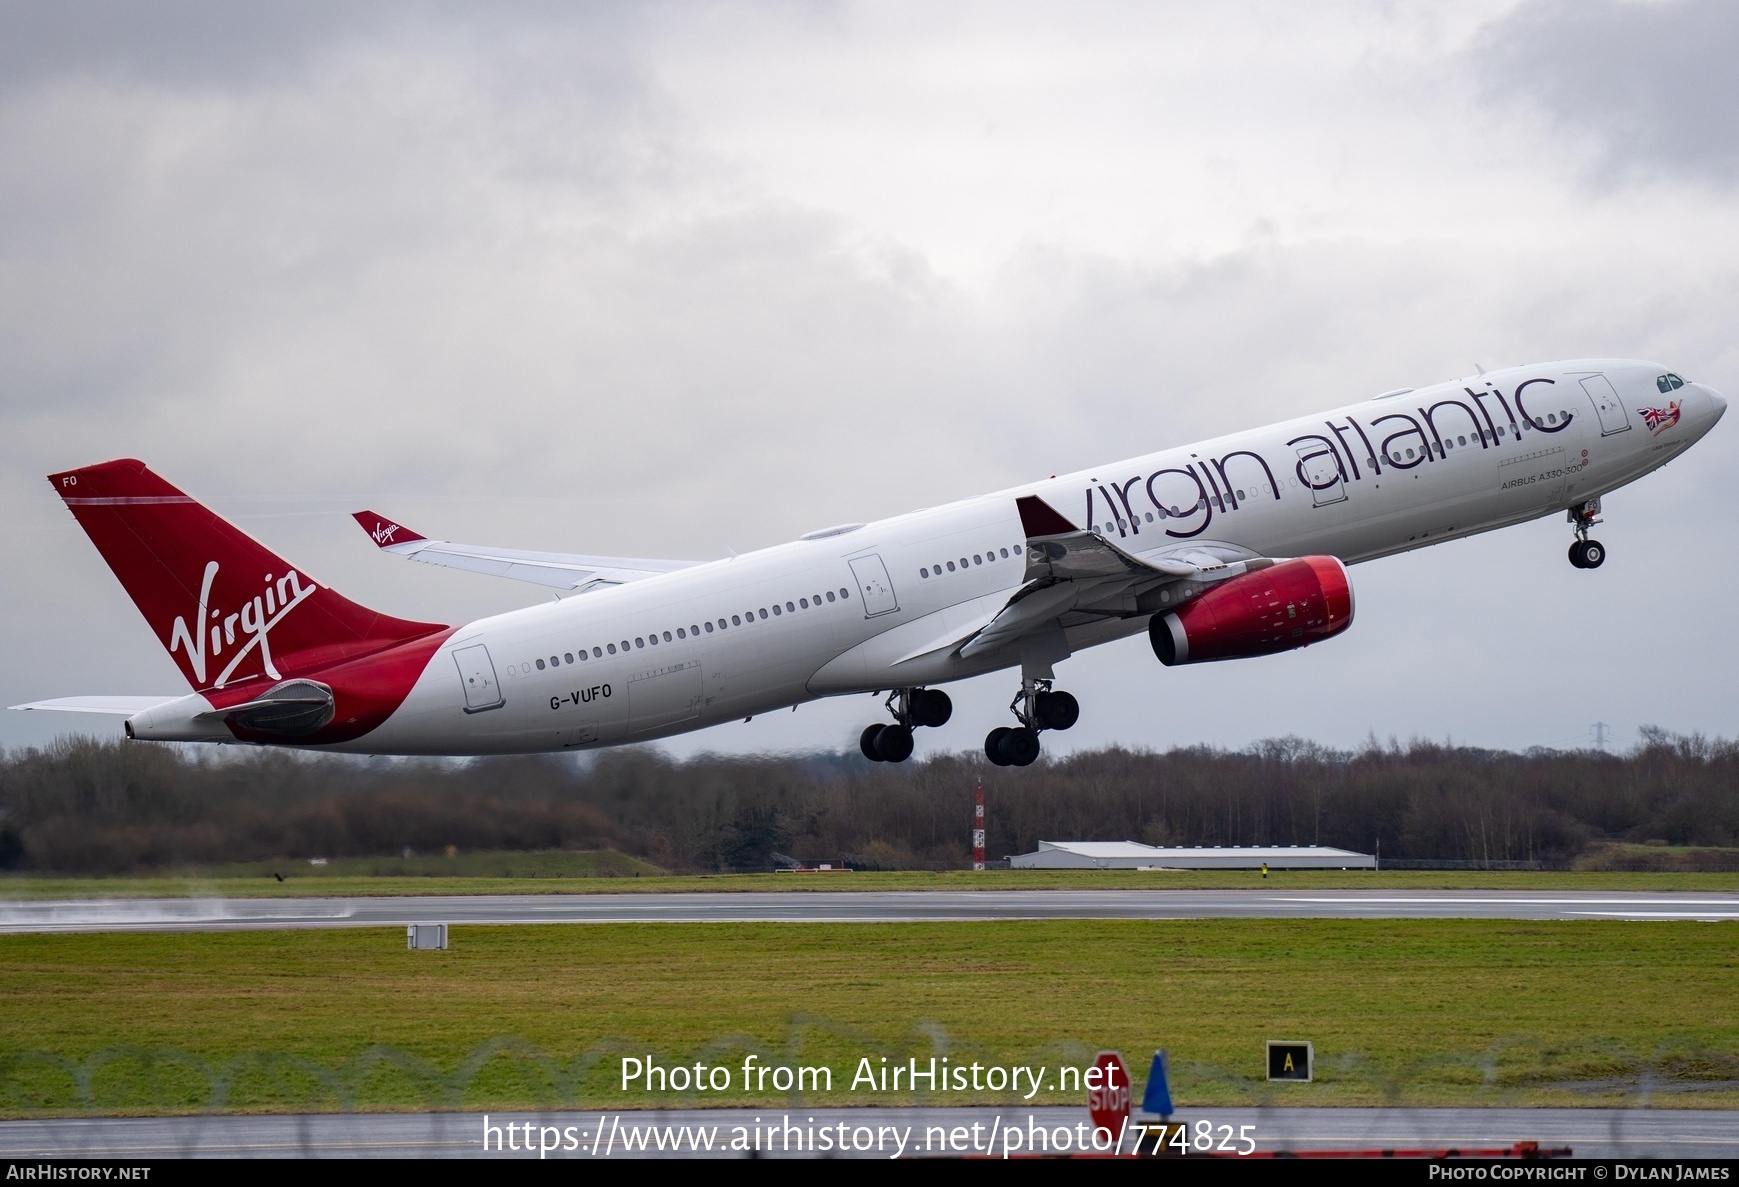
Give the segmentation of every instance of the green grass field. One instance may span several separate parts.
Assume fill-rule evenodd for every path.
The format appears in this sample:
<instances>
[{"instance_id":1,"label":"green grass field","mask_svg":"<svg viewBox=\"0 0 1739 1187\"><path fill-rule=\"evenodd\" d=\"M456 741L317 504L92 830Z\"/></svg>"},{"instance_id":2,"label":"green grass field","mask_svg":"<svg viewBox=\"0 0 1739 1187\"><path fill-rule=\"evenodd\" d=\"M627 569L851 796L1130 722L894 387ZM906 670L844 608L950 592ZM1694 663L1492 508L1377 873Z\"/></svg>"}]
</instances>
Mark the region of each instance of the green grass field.
<instances>
[{"instance_id":1,"label":"green grass field","mask_svg":"<svg viewBox=\"0 0 1739 1187\"><path fill-rule=\"evenodd\" d=\"M613 852L545 852L413 857L335 859L322 866L287 861L206 867L129 877L0 876L0 899L223 896L234 897L530 893L589 893L787 890L803 891L1169 888L1220 889L1237 888L1502 889L1739 891L1739 873L1571 871L1559 872L1408 871L1272 871L1266 882L1257 871L958 871L674 876L636 858Z\"/></svg>"},{"instance_id":2,"label":"green grass field","mask_svg":"<svg viewBox=\"0 0 1739 1187\"><path fill-rule=\"evenodd\" d=\"M454 928L449 952L407 952L399 929L0 937L0 1111L10 1114L374 1108L799 1104L775 1093L624 1094L617 1080L621 1055L739 1067L748 1051L768 1062L831 1066L835 1090L800 1103L902 1103L910 1098L847 1091L856 1060L947 1054L955 1062L1044 1065L1085 1062L1098 1047L1120 1048L1139 1073L1155 1046L1171 1050L1176 1094L1183 1103L1377 1104L1636 1103L1635 1079L1647 1070L1659 1085L1651 1104L1739 1107L1739 925L1728 923L1203 920L904 924L487 926ZM1278 1087L1259 1080L1265 1038L1314 1041L1319 1082ZM1076 1094L1045 1091L1033 1103L1076 1103ZM934 1100L1012 1100L985 1094Z\"/></svg>"}]
</instances>

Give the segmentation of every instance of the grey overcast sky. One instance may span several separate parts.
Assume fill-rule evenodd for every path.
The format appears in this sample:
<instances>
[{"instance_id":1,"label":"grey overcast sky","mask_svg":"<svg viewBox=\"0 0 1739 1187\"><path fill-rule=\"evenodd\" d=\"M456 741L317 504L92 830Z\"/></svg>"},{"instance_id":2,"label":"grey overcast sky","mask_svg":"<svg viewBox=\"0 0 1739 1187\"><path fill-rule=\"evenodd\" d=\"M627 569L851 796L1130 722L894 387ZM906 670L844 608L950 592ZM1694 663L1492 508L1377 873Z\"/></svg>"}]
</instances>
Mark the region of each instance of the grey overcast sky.
<instances>
[{"instance_id":1,"label":"grey overcast sky","mask_svg":"<svg viewBox=\"0 0 1739 1187\"><path fill-rule=\"evenodd\" d=\"M176 671L42 476L50 471L132 454L349 596L399 615L453 621L540 600L537 588L380 557L345 513L367 505L431 535L512 546L706 559L775 543L822 525L880 516L1502 364L1591 355L1644 356L1738 396L1739 7L1726 2L1190 3L268 3L0 0L0 704L70 694L183 692ZM1550 520L1355 568L1359 620L1345 637L1286 657L1168 670L1139 638L1072 658L1058 670L1085 719L1051 746L1244 744L1290 733L1333 745L1415 735L1497 747L1583 744L1596 720L1627 746L1641 725L1739 735L1732 600L1739 571L1728 520L1739 429L1727 423L1676 464L1607 500L1609 562L1595 574L1568 565L1569 527ZM852 697L670 741L672 753L849 746L876 707ZM960 685L954 723L920 738L929 748L975 748L1014 692L1007 674ZM62 729L117 734L107 720L0 712L0 745L40 744Z\"/></svg>"}]
</instances>

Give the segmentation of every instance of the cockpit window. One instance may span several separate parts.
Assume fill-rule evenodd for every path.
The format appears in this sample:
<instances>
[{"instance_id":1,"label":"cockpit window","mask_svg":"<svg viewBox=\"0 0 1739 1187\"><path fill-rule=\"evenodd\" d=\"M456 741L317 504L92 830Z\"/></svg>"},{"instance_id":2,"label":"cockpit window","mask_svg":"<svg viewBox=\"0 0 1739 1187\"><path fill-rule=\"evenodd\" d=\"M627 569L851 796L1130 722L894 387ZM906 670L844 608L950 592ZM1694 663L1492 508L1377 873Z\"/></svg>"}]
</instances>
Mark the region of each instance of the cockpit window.
<instances>
[{"instance_id":1,"label":"cockpit window","mask_svg":"<svg viewBox=\"0 0 1739 1187\"><path fill-rule=\"evenodd\" d=\"M1656 377L1657 389L1664 394L1676 389L1681 388L1684 384L1683 378L1671 373Z\"/></svg>"}]
</instances>

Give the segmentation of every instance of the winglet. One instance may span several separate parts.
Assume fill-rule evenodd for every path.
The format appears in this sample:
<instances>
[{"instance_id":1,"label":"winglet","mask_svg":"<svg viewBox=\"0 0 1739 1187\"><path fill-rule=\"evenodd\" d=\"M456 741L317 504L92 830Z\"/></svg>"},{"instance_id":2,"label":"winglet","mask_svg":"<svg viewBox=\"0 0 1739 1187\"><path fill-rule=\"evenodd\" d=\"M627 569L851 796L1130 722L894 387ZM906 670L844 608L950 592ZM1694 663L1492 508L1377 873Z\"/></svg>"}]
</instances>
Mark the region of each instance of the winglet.
<instances>
[{"instance_id":1,"label":"winglet","mask_svg":"<svg viewBox=\"0 0 1739 1187\"><path fill-rule=\"evenodd\" d=\"M352 514L354 518L379 548L385 549L395 545L425 541L425 537L374 512L366 510Z\"/></svg>"},{"instance_id":2,"label":"winglet","mask_svg":"<svg viewBox=\"0 0 1739 1187\"><path fill-rule=\"evenodd\" d=\"M1038 496L1030 495L1016 499L1026 537L1031 538L1073 533L1080 530Z\"/></svg>"}]
</instances>

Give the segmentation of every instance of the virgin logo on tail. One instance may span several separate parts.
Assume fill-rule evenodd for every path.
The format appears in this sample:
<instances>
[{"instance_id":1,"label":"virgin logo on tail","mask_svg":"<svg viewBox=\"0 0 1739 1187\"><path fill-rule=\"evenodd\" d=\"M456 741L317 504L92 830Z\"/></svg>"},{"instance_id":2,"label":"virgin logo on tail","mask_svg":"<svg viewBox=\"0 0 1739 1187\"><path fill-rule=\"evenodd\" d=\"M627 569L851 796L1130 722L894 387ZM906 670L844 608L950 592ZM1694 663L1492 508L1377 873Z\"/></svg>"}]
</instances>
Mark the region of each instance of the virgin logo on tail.
<instances>
[{"instance_id":1,"label":"virgin logo on tail","mask_svg":"<svg viewBox=\"0 0 1739 1187\"><path fill-rule=\"evenodd\" d=\"M283 679L271 656L269 633L287 614L319 588L311 582L305 585L294 568L275 580L267 573L261 593L244 602L238 611L226 614L221 607L211 606L211 590L221 565L211 560L205 566L194 624L191 628L185 618L177 615L172 626L169 651L183 650L198 681L204 685L208 666L238 642L238 625L242 642L216 677L212 687L223 689L241 662L257 648L265 674L274 680Z\"/></svg>"},{"instance_id":2,"label":"virgin logo on tail","mask_svg":"<svg viewBox=\"0 0 1739 1187\"><path fill-rule=\"evenodd\" d=\"M384 546L393 542L393 538L399 530L399 525L382 522L371 531L372 540L378 545Z\"/></svg>"}]
</instances>

